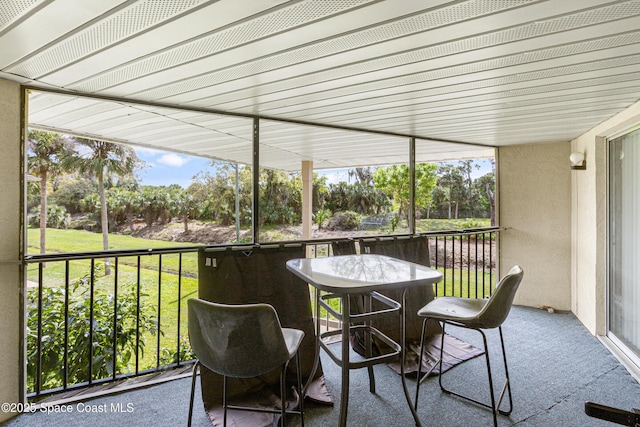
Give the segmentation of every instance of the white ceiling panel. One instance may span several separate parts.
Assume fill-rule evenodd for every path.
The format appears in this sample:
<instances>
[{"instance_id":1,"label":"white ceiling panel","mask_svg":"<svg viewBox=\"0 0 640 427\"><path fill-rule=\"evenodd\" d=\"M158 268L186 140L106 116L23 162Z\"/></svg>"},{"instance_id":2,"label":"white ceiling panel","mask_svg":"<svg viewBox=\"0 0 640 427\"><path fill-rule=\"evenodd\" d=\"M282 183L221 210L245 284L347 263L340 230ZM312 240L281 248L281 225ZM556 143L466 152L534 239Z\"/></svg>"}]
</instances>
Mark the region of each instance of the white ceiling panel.
<instances>
[{"instance_id":1,"label":"white ceiling panel","mask_svg":"<svg viewBox=\"0 0 640 427\"><path fill-rule=\"evenodd\" d=\"M254 86L257 78L261 87L268 89L267 84L283 80L290 86L297 84L304 86L314 82L328 81L347 75L359 74L381 68L387 68L402 64L401 59L395 59L400 52L423 46L427 40L431 45L439 36L435 32L451 34L451 23L466 17L468 13L457 15L456 10L466 6L458 4L444 6L435 11L412 15L399 22L389 19L403 12L402 6L409 4L415 10L417 4L425 10L427 5L419 2L387 2L378 3L385 10L372 10L373 6L367 9L370 16L389 20L382 25L357 30L353 22L361 23L361 11L353 11L359 15L357 19L350 15L338 17L343 20L348 17L349 31L343 35L333 32L333 36L321 38L319 42L287 50L280 49L280 53L267 56L260 55L238 65L212 73L202 75L200 71L195 77L173 86L162 86L150 92L136 93L136 97L143 99L160 97L170 102L187 102L208 107L206 101L213 95ZM467 9L470 4L481 9L480 16L495 10L520 6L523 2L497 2L475 1L466 3ZM322 28L335 29L334 19L323 22ZM300 30L296 29L289 39L298 40ZM234 79L225 78L229 73L233 73ZM429 39L425 39L425 30L429 30Z\"/></svg>"},{"instance_id":2,"label":"white ceiling panel","mask_svg":"<svg viewBox=\"0 0 640 427\"><path fill-rule=\"evenodd\" d=\"M218 1L201 1L192 4L198 8L183 16L177 14L183 12L182 8L176 8L173 14L166 16L157 16L157 20L163 19L163 25L159 25L153 21L148 29L132 29L126 33L121 31L122 39L109 50L98 50L91 56L86 55L83 59L70 64L62 70L50 73L47 77L48 81L61 87L72 89L80 88L84 85L90 88L90 81L95 80L98 74L104 82L104 74L126 63L138 61L142 57L161 51L166 51L172 47L166 43L182 45L189 42L194 38L198 39L200 35L223 28L243 19L248 14L260 13L287 0L254 2L247 4L246 10L239 9L235 0L220 0ZM176 55L174 61L185 61L187 58ZM129 33L133 30L138 30L134 38ZM163 66L169 66L174 64L166 62Z\"/></svg>"},{"instance_id":3,"label":"white ceiling panel","mask_svg":"<svg viewBox=\"0 0 640 427\"><path fill-rule=\"evenodd\" d=\"M282 49L288 38L282 38L282 33L294 28L306 29L305 24L310 24L327 17L373 1L374 0L348 0L319 2L314 0L286 2L283 6L252 14L251 8L240 9L248 18L222 28L218 31L205 32L201 36L142 57L88 81L69 85L73 89L91 88L97 91L104 91L108 89L109 94L119 95L139 92L143 89L165 85L184 80L186 76L196 75L213 67L218 67L225 63L218 58L221 54L233 52L234 48L242 47L249 60L264 53L265 46L254 46L255 43L269 37L280 36L269 50ZM231 53L233 64L239 60L237 53ZM204 11L214 17L219 13L215 11ZM291 40L296 43L304 42L296 37ZM123 83L122 74L128 75L128 79ZM245 2L245 4L260 4L260 2ZM238 9L236 0L233 5Z\"/></svg>"},{"instance_id":4,"label":"white ceiling panel","mask_svg":"<svg viewBox=\"0 0 640 427\"><path fill-rule=\"evenodd\" d=\"M640 0L171 0L5 0L0 9L0 77L17 81L30 87L29 123L33 127L244 163L252 162L253 119L260 119L261 166L298 171L301 160L312 160L317 169L407 162L409 137L416 137L416 158L421 161L490 156L494 147L523 143L569 141L640 100Z\"/></svg>"},{"instance_id":5,"label":"white ceiling panel","mask_svg":"<svg viewBox=\"0 0 640 427\"><path fill-rule=\"evenodd\" d=\"M111 10L125 4L126 0L107 0L84 2L80 2L73 0L22 1L18 0L3 0L0 9L0 15L3 19L0 28L0 67L13 74L35 77L25 70L34 71L29 65L33 62L33 57L48 55L48 47L53 45L62 38L66 37L69 31L84 27L91 22L109 14ZM20 66L22 72L13 72L13 66ZM42 59L41 63L49 63L48 59Z\"/></svg>"}]
</instances>

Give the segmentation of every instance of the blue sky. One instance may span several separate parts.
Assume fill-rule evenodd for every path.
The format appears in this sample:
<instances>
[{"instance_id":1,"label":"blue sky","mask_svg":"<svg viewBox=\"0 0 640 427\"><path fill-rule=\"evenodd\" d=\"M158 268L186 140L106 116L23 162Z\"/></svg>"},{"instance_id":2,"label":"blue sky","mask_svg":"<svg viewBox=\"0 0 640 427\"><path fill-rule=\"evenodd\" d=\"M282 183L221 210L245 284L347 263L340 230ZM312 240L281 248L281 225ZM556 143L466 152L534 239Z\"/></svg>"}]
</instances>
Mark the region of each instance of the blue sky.
<instances>
[{"instance_id":1,"label":"blue sky","mask_svg":"<svg viewBox=\"0 0 640 427\"><path fill-rule=\"evenodd\" d=\"M145 162L146 166L142 171L138 172L138 177L143 185L164 186L168 186L172 184L179 184L185 189L191 184L193 176L203 170L209 169L210 160L202 158L142 148L135 148L135 151L139 158Z\"/></svg>"},{"instance_id":2,"label":"blue sky","mask_svg":"<svg viewBox=\"0 0 640 427\"><path fill-rule=\"evenodd\" d=\"M207 170L212 171L209 159L190 156L183 154L173 153L143 148L135 148L136 154L146 163L146 167L138 173L138 178L143 185L164 186L168 186L174 184L178 184L184 188L186 188L191 184L193 176L202 171ZM328 183L334 183L349 180L347 170L327 170L318 172L328 177ZM479 170L473 169L472 177L476 178L485 174L491 171L491 164L487 159L476 162L481 166Z\"/></svg>"}]
</instances>

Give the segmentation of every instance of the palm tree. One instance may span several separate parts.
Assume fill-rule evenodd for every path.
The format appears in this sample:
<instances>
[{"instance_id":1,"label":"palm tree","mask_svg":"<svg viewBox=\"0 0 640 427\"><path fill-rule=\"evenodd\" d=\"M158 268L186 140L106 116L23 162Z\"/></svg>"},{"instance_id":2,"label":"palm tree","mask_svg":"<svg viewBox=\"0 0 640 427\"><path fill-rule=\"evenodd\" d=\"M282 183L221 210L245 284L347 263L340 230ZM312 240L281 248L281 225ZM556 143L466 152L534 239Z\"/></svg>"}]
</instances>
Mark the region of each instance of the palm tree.
<instances>
[{"instance_id":1,"label":"palm tree","mask_svg":"<svg viewBox=\"0 0 640 427\"><path fill-rule=\"evenodd\" d=\"M63 164L69 169L94 177L98 182L98 190L100 199L101 223L104 250L109 250L108 234L109 230L108 223L107 206L104 181L112 175L123 177L131 176L135 170L139 161L133 149L122 145L102 141L80 138L76 138L77 148L73 154L65 158ZM105 259L105 275L111 275L109 259Z\"/></svg>"},{"instance_id":2,"label":"palm tree","mask_svg":"<svg viewBox=\"0 0 640 427\"><path fill-rule=\"evenodd\" d=\"M186 191L180 189L174 191L173 198L174 202L171 208L172 213L182 220L184 228L184 234L187 235L191 232L188 227L190 219L197 215L198 207L196 200L191 194Z\"/></svg>"},{"instance_id":3,"label":"palm tree","mask_svg":"<svg viewBox=\"0 0 640 427\"><path fill-rule=\"evenodd\" d=\"M29 153L28 158L28 170L33 175L39 177L40 181L40 253L44 254L46 250L47 201L47 190L49 178L58 174L61 170L61 160L69 150L69 141L56 133L33 130L29 130L28 135L27 148Z\"/></svg>"}]
</instances>

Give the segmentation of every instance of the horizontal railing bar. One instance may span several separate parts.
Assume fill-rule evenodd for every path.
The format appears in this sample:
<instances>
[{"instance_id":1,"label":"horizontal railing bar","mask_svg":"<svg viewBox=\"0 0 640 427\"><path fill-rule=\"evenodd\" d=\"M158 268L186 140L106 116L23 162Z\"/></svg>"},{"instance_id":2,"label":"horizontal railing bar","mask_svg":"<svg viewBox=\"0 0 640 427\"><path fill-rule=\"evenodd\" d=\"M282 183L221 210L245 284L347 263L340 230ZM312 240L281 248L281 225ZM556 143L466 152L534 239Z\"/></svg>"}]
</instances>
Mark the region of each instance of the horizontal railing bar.
<instances>
[{"instance_id":1,"label":"horizontal railing bar","mask_svg":"<svg viewBox=\"0 0 640 427\"><path fill-rule=\"evenodd\" d=\"M408 238L418 236L442 236L476 234L505 231L505 227L480 227L476 228L445 230L423 232L419 232L412 234L397 234L391 235L387 234L373 235L341 236L328 237L316 239L279 241L273 241L262 243L239 245L237 243L233 244L217 246L207 246L204 250L211 251L221 251L230 246L235 250L245 250L255 248L263 248L276 247L279 245L292 245L303 244L316 245L329 244L338 240L355 240L382 239L387 240Z\"/></svg>"},{"instance_id":2,"label":"horizontal railing bar","mask_svg":"<svg viewBox=\"0 0 640 427\"><path fill-rule=\"evenodd\" d=\"M127 250L94 251L84 252L76 252L45 254L35 254L25 256L24 262L28 264L41 262L67 260L76 260L100 258L110 258L136 256L196 252L205 246L200 246L186 247L164 248L151 248Z\"/></svg>"},{"instance_id":3,"label":"horizontal railing bar","mask_svg":"<svg viewBox=\"0 0 640 427\"><path fill-rule=\"evenodd\" d=\"M34 392L27 394L27 398L41 398L65 392L69 392L88 388L90 386L98 386L112 383L115 381L111 377L94 380L90 383L87 381L80 383L69 385L65 388L61 387L42 391L38 393ZM194 360L182 361L179 365L175 362L168 365L164 365L159 368L151 368L139 371L137 374L134 372L118 375L115 380L116 381L123 381L132 379L147 375L157 375L178 368L184 368L189 365L195 363L195 358ZM188 374L190 377L191 373Z\"/></svg>"},{"instance_id":4,"label":"horizontal railing bar","mask_svg":"<svg viewBox=\"0 0 640 427\"><path fill-rule=\"evenodd\" d=\"M45 254L32 254L25 256L24 261L26 264L61 260L74 260L98 258L136 256L196 252L203 248L208 251L225 250L230 247L236 250L243 250L255 248L268 248L280 245L315 244L327 244L337 240L360 239L380 239L407 238L415 236L437 236L464 235L486 233L504 231L503 227L486 227L477 228L423 232L413 234L348 236L340 236L318 239L287 241L279 241L241 245L235 244L206 246L202 245L184 247L162 248L148 248L128 250L119 250L76 252Z\"/></svg>"},{"instance_id":5,"label":"horizontal railing bar","mask_svg":"<svg viewBox=\"0 0 640 427\"><path fill-rule=\"evenodd\" d=\"M507 228L501 227L486 227L482 228L474 228L451 230L443 230L426 232L422 232L416 233L416 235L425 236L448 236L452 235L457 236L457 235L478 234L496 232L504 231Z\"/></svg>"}]
</instances>

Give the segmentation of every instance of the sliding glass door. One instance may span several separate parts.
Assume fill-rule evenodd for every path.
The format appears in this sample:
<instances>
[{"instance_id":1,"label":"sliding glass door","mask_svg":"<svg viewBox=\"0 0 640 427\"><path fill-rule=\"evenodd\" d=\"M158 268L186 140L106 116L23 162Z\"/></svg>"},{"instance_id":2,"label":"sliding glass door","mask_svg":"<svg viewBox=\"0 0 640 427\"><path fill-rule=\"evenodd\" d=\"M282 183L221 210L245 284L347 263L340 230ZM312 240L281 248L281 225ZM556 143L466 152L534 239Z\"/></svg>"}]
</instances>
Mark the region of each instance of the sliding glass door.
<instances>
[{"instance_id":1,"label":"sliding glass door","mask_svg":"<svg viewBox=\"0 0 640 427\"><path fill-rule=\"evenodd\" d=\"M610 141L609 150L609 269L608 323L609 335L633 360L640 361L640 129Z\"/></svg>"}]
</instances>

